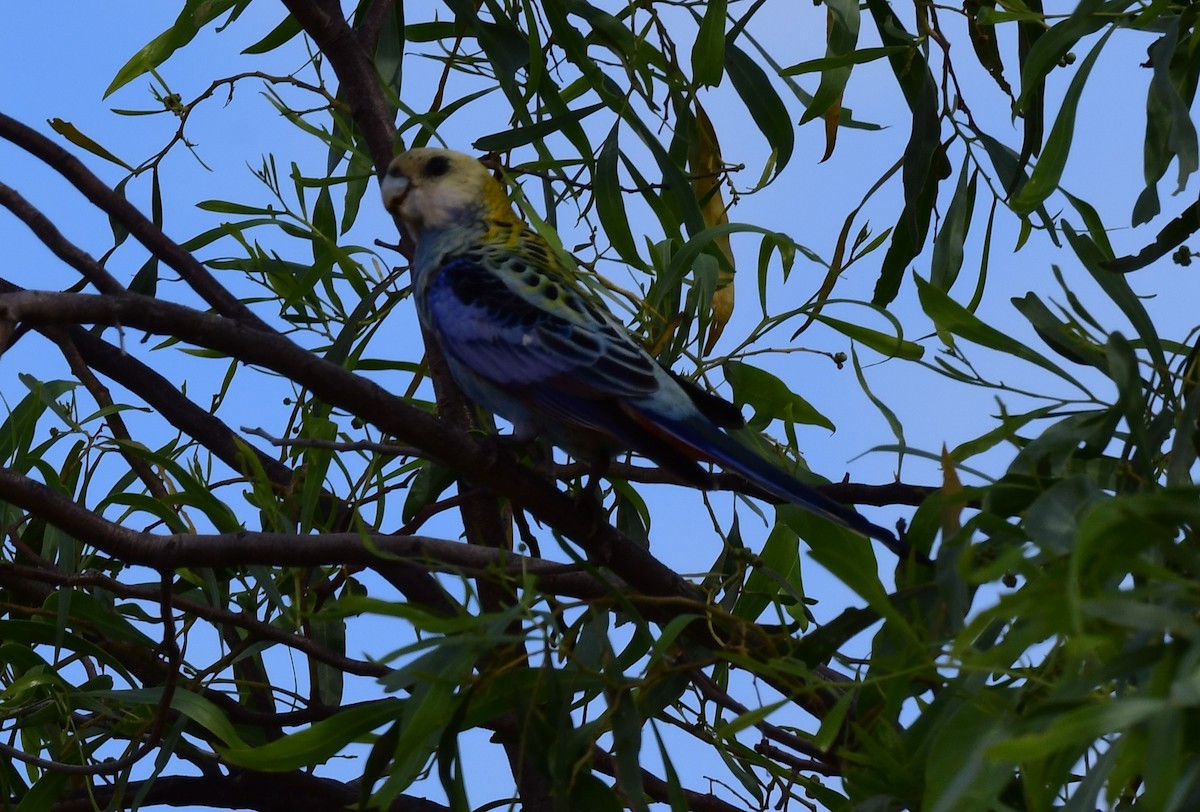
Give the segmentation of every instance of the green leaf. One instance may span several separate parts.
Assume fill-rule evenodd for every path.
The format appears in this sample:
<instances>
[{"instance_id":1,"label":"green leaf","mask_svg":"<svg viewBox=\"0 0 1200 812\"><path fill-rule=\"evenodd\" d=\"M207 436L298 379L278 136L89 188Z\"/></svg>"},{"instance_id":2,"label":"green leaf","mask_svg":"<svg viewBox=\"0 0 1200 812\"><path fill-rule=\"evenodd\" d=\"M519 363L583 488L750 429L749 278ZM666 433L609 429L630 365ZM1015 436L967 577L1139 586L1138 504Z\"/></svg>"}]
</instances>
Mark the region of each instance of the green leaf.
<instances>
[{"instance_id":1,"label":"green leaf","mask_svg":"<svg viewBox=\"0 0 1200 812\"><path fill-rule=\"evenodd\" d=\"M1159 714L1177 712L1166 699L1131 697L1112 701L1098 700L1094 703L1070 710L1057 712L1044 731L1017 736L991 746L987 752L989 758L1026 762L1048 756L1062 750L1081 752L1099 737L1124 731L1133 726L1144 722Z\"/></svg>"},{"instance_id":2,"label":"green leaf","mask_svg":"<svg viewBox=\"0 0 1200 812\"><path fill-rule=\"evenodd\" d=\"M839 737L843 735L843 724L849 711L854 704L857 697L856 692L847 690L840 696L832 709L822 718L820 726L813 739L813 744L820 752L829 752Z\"/></svg>"},{"instance_id":3,"label":"green leaf","mask_svg":"<svg viewBox=\"0 0 1200 812\"><path fill-rule=\"evenodd\" d=\"M1101 0L1081 0L1068 18L1044 30L1032 45L1022 63L1021 80L1021 93L1017 100L1016 109L1017 113L1025 113L1032 95L1042 88L1050 72L1059 66L1068 52L1084 37L1111 23L1112 17L1132 4L1132 0L1114 0L1106 4Z\"/></svg>"},{"instance_id":4,"label":"green leaf","mask_svg":"<svg viewBox=\"0 0 1200 812\"><path fill-rule=\"evenodd\" d=\"M402 511L402 519L406 524L412 522L422 510L431 505L457 480L457 471L433 460L424 460L408 491Z\"/></svg>"},{"instance_id":5,"label":"green leaf","mask_svg":"<svg viewBox=\"0 0 1200 812\"><path fill-rule=\"evenodd\" d=\"M1017 165L1022 175L1031 157L1039 155L1043 144L1045 121L1046 77L1040 73L1038 78L1030 78L1031 84L1022 84L1022 90L1028 94L1026 99L1019 104L1014 100L1014 111L1023 118L1022 144ZM1043 0L1024 0L1029 13L1017 21L1017 52L1020 69L1023 73L1029 67L1031 54L1035 54L1039 41L1046 38L1047 30ZM1005 185L1010 195L1018 190L1013 185ZM1052 64L1046 66L1046 70L1054 68Z\"/></svg>"},{"instance_id":6,"label":"green leaf","mask_svg":"<svg viewBox=\"0 0 1200 812\"><path fill-rule=\"evenodd\" d=\"M882 307L894 300L909 262L919 255L923 249L936 199L939 180L947 168L944 150L938 142L935 92L930 85L924 85L930 92L923 95L919 111L914 113L914 128L904 157L903 174L905 193L905 207L892 231L892 238L884 257L872 300L873 304ZM925 158L923 145L934 144L934 153Z\"/></svg>"},{"instance_id":7,"label":"green leaf","mask_svg":"<svg viewBox=\"0 0 1200 812\"><path fill-rule=\"evenodd\" d=\"M914 36L906 30L902 22L886 0L867 0L867 7L875 21L877 31L884 46L891 46L899 48L888 59L911 111L915 112L921 104L921 96L926 93L926 86L934 82L926 61Z\"/></svg>"},{"instance_id":8,"label":"green leaf","mask_svg":"<svg viewBox=\"0 0 1200 812\"><path fill-rule=\"evenodd\" d=\"M1115 29L1107 31L1089 53L1075 74L1064 97L1057 117L1028 182L1010 199L1010 207L1019 214L1027 214L1038 208L1058 186L1067 160L1074 134L1076 116L1080 99L1088 77L1102 49Z\"/></svg>"},{"instance_id":9,"label":"green leaf","mask_svg":"<svg viewBox=\"0 0 1200 812\"><path fill-rule=\"evenodd\" d=\"M269 217L274 217L281 213L269 207L265 208L252 206L228 201L216 200L205 200L196 204L197 208L207 211L230 214L255 215L265 215Z\"/></svg>"},{"instance_id":10,"label":"green leaf","mask_svg":"<svg viewBox=\"0 0 1200 812\"><path fill-rule=\"evenodd\" d=\"M1039 496L1027 510L1024 526L1031 540L1044 549L1054 553L1065 554L1074 548L1080 520L1093 506L1107 498L1090 475L1078 475L1063 480L1055 484Z\"/></svg>"},{"instance_id":11,"label":"green leaf","mask_svg":"<svg viewBox=\"0 0 1200 812\"><path fill-rule=\"evenodd\" d=\"M597 214L608 238L621 260L635 267L644 267L645 264L639 255L630 227L628 215L619 180L617 162L619 153L618 138L618 128L614 126L603 143L596 161L594 180L594 198Z\"/></svg>"},{"instance_id":12,"label":"green leaf","mask_svg":"<svg viewBox=\"0 0 1200 812\"><path fill-rule=\"evenodd\" d=\"M1060 190L1080 215L1092 240L1100 251L1105 262L1111 262L1115 255L1108 237L1108 231L1095 208L1085 201L1063 190Z\"/></svg>"},{"instance_id":13,"label":"green leaf","mask_svg":"<svg viewBox=\"0 0 1200 812\"><path fill-rule=\"evenodd\" d=\"M318 193L312 212L312 223L315 231L312 242L314 265L324 268L332 268L335 261L336 239L338 234L336 217L329 188L323 186Z\"/></svg>"},{"instance_id":14,"label":"green leaf","mask_svg":"<svg viewBox=\"0 0 1200 812\"><path fill-rule=\"evenodd\" d=\"M77 655L92 657L112 668L125 679L133 681L132 677L117 658L105 649L72 632L63 632L49 622L9 620L0 622L0 639L8 643L16 643L32 646L60 647Z\"/></svg>"},{"instance_id":15,"label":"green leaf","mask_svg":"<svg viewBox=\"0 0 1200 812\"><path fill-rule=\"evenodd\" d=\"M642 743L641 732L646 720L642 718L630 692L614 693L610 697L609 714L613 739L617 784L624 796L632 801L631 808L647 811L640 758Z\"/></svg>"},{"instance_id":16,"label":"green leaf","mask_svg":"<svg viewBox=\"0 0 1200 812\"><path fill-rule=\"evenodd\" d=\"M826 57L833 65L822 70L818 88L799 121L801 125L825 114L833 107L839 104L852 70L853 62L844 61L846 57L854 54L860 27L860 13L858 0L825 0L829 21Z\"/></svg>"},{"instance_id":17,"label":"green leaf","mask_svg":"<svg viewBox=\"0 0 1200 812\"><path fill-rule=\"evenodd\" d=\"M958 182L943 220L934 241L931 262L930 283L948 292L957 278L963 264L965 240L969 232L975 202L977 171L968 172L968 161L964 159Z\"/></svg>"},{"instance_id":18,"label":"green leaf","mask_svg":"<svg viewBox=\"0 0 1200 812\"><path fill-rule=\"evenodd\" d=\"M63 796L68 787L69 774L53 770L45 770L25 794L15 808L15 812L42 812L53 808Z\"/></svg>"},{"instance_id":19,"label":"green leaf","mask_svg":"<svg viewBox=\"0 0 1200 812\"><path fill-rule=\"evenodd\" d=\"M866 48L856 50L836 56L829 56L805 61L783 69L780 75L789 76L801 75L807 73L863 64L906 51L914 50L915 42L911 45L896 45Z\"/></svg>"},{"instance_id":20,"label":"green leaf","mask_svg":"<svg viewBox=\"0 0 1200 812\"><path fill-rule=\"evenodd\" d=\"M244 49L241 53L245 55L257 55L267 53L281 46L300 34L303 29L297 19L289 13L274 29L257 42Z\"/></svg>"},{"instance_id":21,"label":"green leaf","mask_svg":"<svg viewBox=\"0 0 1200 812\"><path fill-rule=\"evenodd\" d=\"M48 410L55 414L62 422L76 432L83 433L83 429L76 420L72 413L64 405L59 403L59 398L68 391L74 389L75 384L63 385L69 382L55 381L44 384L29 373L19 372L18 377L22 384L28 388L32 395L40 399Z\"/></svg>"},{"instance_id":22,"label":"green leaf","mask_svg":"<svg viewBox=\"0 0 1200 812\"><path fill-rule=\"evenodd\" d=\"M980 139L996 171L997 177L1010 194L1019 194L1028 180L1021 157L1013 150L985 133L980 133ZM1056 247L1060 245L1056 225L1042 205L1037 210L1041 224L1047 235ZM1032 225L1029 220L1023 220L1021 235L1018 240L1018 249L1027 237Z\"/></svg>"},{"instance_id":23,"label":"green leaf","mask_svg":"<svg viewBox=\"0 0 1200 812\"><path fill-rule=\"evenodd\" d=\"M950 172L941 141L938 86L920 49L913 47L914 37L909 33L886 0L867 0L867 6L873 17L883 45L906 45L912 49L907 53L898 53L889 57L890 64L912 113L912 126L903 157L902 176L905 206L893 231L891 242L885 255L873 296L872 302L883 307L894 299L908 264L923 248L936 199L938 182Z\"/></svg>"},{"instance_id":24,"label":"green leaf","mask_svg":"<svg viewBox=\"0 0 1200 812\"><path fill-rule=\"evenodd\" d=\"M1173 17L1163 34L1148 50L1148 62L1153 71L1147 97L1147 116L1143 163L1146 188L1135 204L1132 222L1135 226L1150 221L1160 210L1156 187L1173 158L1178 160L1178 180L1177 193L1183 191L1188 177L1197 170L1198 157L1197 134L1190 112L1196 89L1194 58L1194 34L1184 37L1184 47L1180 48L1180 27L1183 23L1183 15Z\"/></svg>"},{"instance_id":25,"label":"green leaf","mask_svg":"<svg viewBox=\"0 0 1200 812\"><path fill-rule=\"evenodd\" d=\"M440 739L453 735L452 723L456 721L460 704L453 685L437 676L431 676L415 687L413 698L405 703L400 735L396 744L396 759L389 777L377 798L388 798L389 794L406 789L420 774L437 748ZM464 680L466 675L457 675Z\"/></svg>"},{"instance_id":26,"label":"green leaf","mask_svg":"<svg viewBox=\"0 0 1200 812\"><path fill-rule=\"evenodd\" d=\"M980 345L1023 359L1055 374L1086 392L1086 388L1074 378L1055 364L1014 338L986 324L953 300L946 294L918 276L914 276L923 310L939 328Z\"/></svg>"},{"instance_id":27,"label":"green leaf","mask_svg":"<svg viewBox=\"0 0 1200 812\"><path fill-rule=\"evenodd\" d=\"M372 731L398 718L406 703L396 699L384 699L348 708L327 719L315 723L309 727L259 747L220 746L216 748L224 758L239 766L267 772L286 772L323 763L334 756L350 743L364 738Z\"/></svg>"},{"instance_id":28,"label":"green leaf","mask_svg":"<svg viewBox=\"0 0 1200 812\"><path fill-rule=\"evenodd\" d=\"M1162 343L1155 325L1136 293L1131 288L1127 279L1123 274L1115 273L1102 266L1103 256L1099 248L1086 237L1075 232L1069 224L1064 222L1063 229L1072 248L1085 268L1105 293L1118 306L1134 328L1145 345L1155 369L1164 371L1169 368Z\"/></svg>"},{"instance_id":29,"label":"green leaf","mask_svg":"<svg viewBox=\"0 0 1200 812\"><path fill-rule=\"evenodd\" d=\"M706 228L696 233L680 248L672 254L669 265L656 277L655 286L660 290L676 290L687 272L695 267L701 254L707 252L720 252L720 247L716 244L719 239L734 233L761 233L777 245L792 244L791 238L784 234L759 226L740 223L724 223ZM665 309L661 307L662 300L647 296L647 303L661 312L673 312L673 309Z\"/></svg>"},{"instance_id":30,"label":"green leaf","mask_svg":"<svg viewBox=\"0 0 1200 812\"><path fill-rule=\"evenodd\" d=\"M811 318L829 326L857 342L889 358L900 358L912 361L918 360L924 356L924 347L914 342L904 339L900 336L878 331L856 324L831 317L822 312L810 312ZM825 304L832 304L835 300L829 300Z\"/></svg>"},{"instance_id":31,"label":"green leaf","mask_svg":"<svg viewBox=\"0 0 1200 812\"><path fill-rule=\"evenodd\" d=\"M200 725L216 736L225 744L231 747L241 747L244 743L237 731L220 708L209 700L193 692L176 688L171 699L171 708ZM143 700L147 704L157 703L161 695L161 688L142 689ZM131 701L140 692L132 691L123 693ZM119 696L123 692L113 692Z\"/></svg>"},{"instance_id":32,"label":"green leaf","mask_svg":"<svg viewBox=\"0 0 1200 812\"><path fill-rule=\"evenodd\" d=\"M727 9L727 0L710 0L704 4L704 13L697 36L693 44L691 55L693 75L697 83L711 87L720 85L723 73L724 51L726 41L725 32Z\"/></svg>"},{"instance_id":33,"label":"green leaf","mask_svg":"<svg viewBox=\"0 0 1200 812\"><path fill-rule=\"evenodd\" d=\"M794 128L788 110L763 69L743 51L728 40L725 49L725 65L731 84L746 107L758 130L766 137L774 152L773 170L776 177L789 162L794 149Z\"/></svg>"},{"instance_id":34,"label":"green leaf","mask_svg":"<svg viewBox=\"0 0 1200 812\"><path fill-rule=\"evenodd\" d=\"M938 704L953 704L954 709L935 716L935 709L927 709L925 714L938 720L937 728L926 736L932 739L929 755L924 760L928 808L932 812L975 812L982 809L996 808L995 796L1012 777L1013 766L997 757L993 758L988 748L1005 734L1007 727L1000 708L993 712L981 703L943 697ZM966 697L978 697L980 688L961 686L961 690Z\"/></svg>"},{"instance_id":35,"label":"green leaf","mask_svg":"<svg viewBox=\"0 0 1200 812\"><path fill-rule=\"evenodd\" d=\"M879 576L878 565L871 542L859 535L796 505L778 505L776 509L778 518L789 526L807 544L813 558L844 584L865 600L874 611L884 618L893 622L900 633L916 642L913 630L892 604Z\"/></svg>"},{"instance_id":36,"label":"green leaf","mask_svg":"<svg viewBox=\"0 0 1200 812\"><path fill-rule=\"evenodd\" d=\"M688 812L692 809L664 743L658 730L658 726L652 719L648 726L654 734L659 755L659 759L663 766L664 775L667 786L667 799L669 803L671 812Z\"/></svg>"},{"instance_id":37,"label":"green leaf","mask_svg":"<svg viewBox=\"0 0 1200 812\"><path fill-rule=\"evenodd\" d=\"M158 641L152 639L134 627L121 613L121 609L101 600L89 592L64 588L52 594L44 604L45 608L52 611L63 605L69 605L69 616L86 619L87 623L103 634L104 638L113 642L148 648L152 648L158 645Z\"/></svg>"},{"instance_id":38,"label":"green leaf","mask_svg":"<svg viewBox=\"0 0 1200 812\"><path fill-rule=\"evenodd\" d=\"M592 773L586 772L577 776L570 784L570 795L567 804L562 808L572 810L572 812L623 812L625 806L612 789Z\"/></svg>"},{"instance_id":39,"label":"green leaf","mask_svg":"<svg viewBox=\"0 0 1200 812\"><path fill-rule=\"evenodd\" d=\"M0 461L18 470L27 470L30 461L24 458L29 450L38 423L49 404L79 385L75 382L58 380L37 382L30 376L22 382L32 390L10 411L0 429Z\"/></svg>"},{"instance_id":40,"label":"green leaf","mask_svg":"<svg viewBox=\"0 0 1200 812\"><path fill-rule=\"evenodd\" d=\"M996 28L994 24L988 24L983 18L985 12L994 12L997 0L965 0L963 8L968 17L968 34L980 64L985 68L1005 94L1012 98L1012 89L1003 74L1003 65L998 48Z\"/></svg>"},{"instance_id":41,"label":"green leaf","mask_svg":"<svg viewBox=\"0 0 1200 812\"><path fill-rule=\"evenodd\" d=\"M243 528L230 506L216 496L206 482L201 481L179 463L177 459L165 453L148 449L135 441L116 440L126 453L132 453L162 468L174 478L180 490L172 495L172 504L183 505L192 505L201 509L205 515L214 525L219 532L235 532ZM103 503L95 509L101 511Z\"/></svg>"},{"instance_id":42,"label":"green leaf","mask_svg":"<svg viewBox=\"0 0 1200 812\"><path fill-rule=\"evenodd\" d=\"M715 735L725 738L731 738L741 731L749 728L763 721L778 709L792 703L788 697L775 702L746 711L728 722L717 725L714 730Z\"/></svg>"},{"instance_id":43,"label":"green leaf","mask_svg":"<svg viewBox=\"0 0 1200 812\"><path fill-rule=\"evenodd\" d=\"M343 235L349 231L356 219L364 196L374 180L374 174L371 170L370 159L357 151L352 153L346 175L347 187L342 200L343 214L339 233Z\"/></svg>"},{"instance_id":44,"label":"green leaf","mask_svg":"<svg viewBox=\"0 0 1200 812\"><path fill-rule=\"evenodd\" d=\"M907 445L902 421L897 417L893 409L880 397L873 392L868 383L856 348L851 346L851 357L857 380L864 393L884 418L893 434L899 446L903 447ZM896 468L898 472L904 457L904 453L900 452L897 456Z\"/></svg>"},{"instance_id":45,"label":"green leaf","mask_svg":"<svg viewBox=\"0 0 1200 812\"><path fill-rule=\"evenodd\" d=\"M1039 336L1053 350L1068 360L1078 364L1094 366L1107 373L1108 366L1102 347L1089 340L1078 327L1065 323L1055 316L1036 294L1031 292L1024 297L1013 298L1012 303L1030 322Z\"/></svg>"},{"instance_id":46,"label":"green leaf","mask_svg":"<svg viewBox=\"0 0 1200 812\"><path fill-rule=\"evenodd\" d=\"M118 72L103 94L105 98L137 77L156 68L168 59L175 51L189 43L203 27L236 5L242 4L246 0L187 0L173 25L137 52Z\"/></svg>"},{"instance_id":47,"label":"green leaf","mask_svg":"<svg viewBox=\"0 0 1200 812\"><path fill-rule=\"evenodd\" d=\"M480 137L473 142L473 148L486 152L501 152L508 151L561 131L569 124L576 124L605 107L605 103L597 103L580 109L567 111L562 114L552 116L528 125L508 129Z\"/></svg>"},{"instance_id":48,"label":"green leaf","mask_svg":"<svg viewBox=\"0 0 1200 812\"><path fill-rule=\"evenodd\" d=\"M785 524L777 520L746 579L745 584L732 611L733 616L755 622L785 585L789 586L794 577L798 582L800 565L799 541L795 533Z\"/></svg>"},{"instance_id":49,"label":"green leaf","mask_svg":"<svg viewBox=\"0 0 1200 812\"><path fill-rule=\"evenodd\" d=\"M774 418L789 423L799 423L822 426L832 431L836 426L802 397L792 392L781 379L765 371L740 361L726 360L722 366L726 378L733 390L736 405L750 405L756 412L747 423L747 427L759 431L763 430Z\"/></svg>"},{"instance_id":50,"label":"green leaf","mask_svg":"<svg viewBox=\"0 0 1200 812\"><path fill-rule=\"evenodd\" d=\"M110 162L118 165L132 172L132 167L95 141L81 132L71 123L59 118L53 118L49 120L50 126L72 143Z\"/></svg>"}]
</instances>

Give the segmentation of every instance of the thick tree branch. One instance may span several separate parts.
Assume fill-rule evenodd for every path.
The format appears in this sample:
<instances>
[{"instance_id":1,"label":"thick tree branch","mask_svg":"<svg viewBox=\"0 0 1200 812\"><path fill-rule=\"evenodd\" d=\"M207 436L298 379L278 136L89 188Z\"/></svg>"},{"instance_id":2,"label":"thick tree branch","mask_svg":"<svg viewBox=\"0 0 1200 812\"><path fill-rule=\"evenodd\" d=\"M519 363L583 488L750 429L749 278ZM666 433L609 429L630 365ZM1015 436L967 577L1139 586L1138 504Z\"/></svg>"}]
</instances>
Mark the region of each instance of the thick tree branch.
<instances>
[{"instance_id":1,"label":"thick tree branch","mask_svg":"<svg viewBox=\"0 0 1200 812\"><path fill-rule=\"evenodd\" d=\"M308 0L283 0L284 4L329 61L338 77L340 96L344 97L363 136L377 172L381 175L393 157L395 133L393 114L380 88L378 76L371 58L341 13L338 4L321 4Z\"/></svg>"},{"instance_id":2,"label":"thick tree branch","mask_svg":"<svg viewBox=\"0 0 1200 812\"><path fill-rule=\"evenodd\" d=\"M395 10L395 0L372 0L369 6L355 26L355 31L359 42L367 53L373 53L378 43L380 35L388 17Z\"/></svg>"}]
</instances>

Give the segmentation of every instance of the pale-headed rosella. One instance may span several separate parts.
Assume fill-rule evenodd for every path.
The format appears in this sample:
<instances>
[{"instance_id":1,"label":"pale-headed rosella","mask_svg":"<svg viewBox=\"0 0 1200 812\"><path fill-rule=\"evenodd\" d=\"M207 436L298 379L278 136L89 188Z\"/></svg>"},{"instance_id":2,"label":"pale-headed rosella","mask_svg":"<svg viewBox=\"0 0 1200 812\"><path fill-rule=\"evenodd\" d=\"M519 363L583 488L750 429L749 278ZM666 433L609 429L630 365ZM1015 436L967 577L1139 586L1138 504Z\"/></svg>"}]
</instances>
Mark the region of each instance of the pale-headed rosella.
<instances>
[{"instance_id":1,"label":"pale-headed rosella","mask_svg":"<svg viewBox=\"0 0 1200 812\"><path fill-rule=\"evenodd\" d=\"M666 369L578 282L579 270L516 215L504 188L480 162L461 152L421 147L394 158L381 181L382 200L416 245L411 267L413 291L420 322L434 336L459 387L478 404L510 421L518 438L545 437L579 459L602 465L622 450L633 450L696 487L711 487L711 480L697 461L717 463L773 497L797 505L883 543L903 555L907 549L895 536L778 468L722 430L742 426L742 415L733 405Z\"/></svg>"}]
</instances>

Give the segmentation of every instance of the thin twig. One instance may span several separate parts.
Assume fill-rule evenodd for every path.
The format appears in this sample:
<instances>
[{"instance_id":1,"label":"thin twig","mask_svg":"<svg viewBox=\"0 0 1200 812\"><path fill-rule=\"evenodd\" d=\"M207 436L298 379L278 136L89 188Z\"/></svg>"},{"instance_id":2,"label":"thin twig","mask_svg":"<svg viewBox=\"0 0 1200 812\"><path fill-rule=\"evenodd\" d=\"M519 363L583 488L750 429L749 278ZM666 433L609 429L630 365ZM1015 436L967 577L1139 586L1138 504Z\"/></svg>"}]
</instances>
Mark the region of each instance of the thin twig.
<instances>
[{"instance_id":1,"label":"thin twig","mask_svg":"<svg viewBox=\"0 0 1200 812\"><path fill-rule=\"evenodd\" d=\"M299 438L291 439L275 437L261 428L242 426L240 430L247 434L265 439L273 446L283 448L312 448L346 452L351 451L369 451L392 456L405 457L422 457L424 452L413 446L397 445L368 441L331 441Z\"/></svg>"}]
</instances>

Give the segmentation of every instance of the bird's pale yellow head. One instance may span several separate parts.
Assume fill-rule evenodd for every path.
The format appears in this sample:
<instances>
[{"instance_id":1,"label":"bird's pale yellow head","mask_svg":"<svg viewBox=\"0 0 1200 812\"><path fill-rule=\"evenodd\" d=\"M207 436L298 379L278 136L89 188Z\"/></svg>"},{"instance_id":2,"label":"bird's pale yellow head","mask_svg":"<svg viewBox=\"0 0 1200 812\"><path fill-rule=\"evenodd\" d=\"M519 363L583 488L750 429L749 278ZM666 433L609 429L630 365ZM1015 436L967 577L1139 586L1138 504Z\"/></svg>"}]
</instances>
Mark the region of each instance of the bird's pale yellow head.
<instances>
[{"instance_id":1,"label":"bird's pale yellow head","mask_svg":"<svg viewBox=\"0 0 1200 812\"><path fill-rule=\"evenodd\" d=\"M422 232L443 230L483 221L484 217L513 218L511 206L500 184L479 161L461 152L437 148L419 148L406 151L393 159L381 181L381 192L385 208L400 219L406 230L418 241Z\"/></svg>"}]
</instances>

